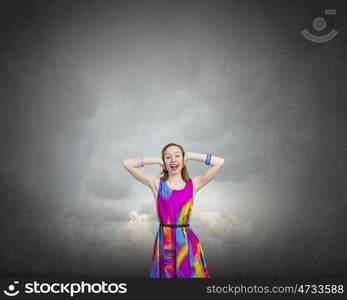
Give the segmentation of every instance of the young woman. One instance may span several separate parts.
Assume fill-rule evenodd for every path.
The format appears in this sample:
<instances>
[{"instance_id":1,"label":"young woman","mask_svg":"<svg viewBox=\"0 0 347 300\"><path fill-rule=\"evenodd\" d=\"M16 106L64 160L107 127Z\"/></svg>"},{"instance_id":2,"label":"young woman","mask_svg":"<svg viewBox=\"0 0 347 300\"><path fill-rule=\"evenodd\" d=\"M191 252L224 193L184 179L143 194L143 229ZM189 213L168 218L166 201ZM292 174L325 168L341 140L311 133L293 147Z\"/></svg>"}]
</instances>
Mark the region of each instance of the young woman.
<instances>
[{"instance_id":1,"label":"young woman","mask_svg":"<svg viewBox=\"0 0 347 300\"><path fill-rule=\"evenodd\" d=\"M214 178L220 170L224 163L224 159L210 154L205 154L185 152L182 146L174 143L170 143L163 148L161 153L161 157L143 157L124 159L122 161L124 167L131 175L149 187L152 191L156 202L157 214L158 220L160 224L155 239L152 256L150 275L151 278L208 278L210 277L201 244L197 236L189 226L189 217L192 213L193 201L197 192ZM203 162L210 167L206 172L192 179L190 177L186 165L188 160L194 160ZM150 164L159 164L163 169L161 173L162 177L144 172L138 168Z\"/></svg>"}]
</instances>

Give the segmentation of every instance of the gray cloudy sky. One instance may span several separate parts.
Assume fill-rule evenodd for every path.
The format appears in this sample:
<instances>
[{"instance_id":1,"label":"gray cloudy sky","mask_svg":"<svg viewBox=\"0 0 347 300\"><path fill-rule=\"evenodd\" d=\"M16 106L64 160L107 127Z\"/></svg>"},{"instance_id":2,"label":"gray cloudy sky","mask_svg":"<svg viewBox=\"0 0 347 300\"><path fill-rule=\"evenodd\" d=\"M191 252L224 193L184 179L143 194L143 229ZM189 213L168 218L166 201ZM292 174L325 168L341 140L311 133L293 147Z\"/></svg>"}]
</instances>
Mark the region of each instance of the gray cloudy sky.
<instances>
[{"instance_id":1,"label":"gray cloudy sky","mask_svg":"<svg viewBox=\"0 0 347 300\"><path fill-rule=\"evenodd\" d=\"M54 275L69 274L149 277L151 255L158 225L152 192L128 174L121 166L121 159L139 156L159 156L163 146L170 142L180 143L188 152L211 153L225 158L226 163L214 181L198 191L190 224L202 243L211 277L280 277L347 276L346 256L347 244L344 237L346 202L346 63L346 3L336 1L316 1L312 4L299 1L221 1L5 1L2 10L0 44L1 88L1 207L1 273L7 275ZM323 34L334 28L340 32L331 42L319 44L308 41L300 33L304 27L319 35L312 27L312 20L318 16L327 17L327 27ZM189 161L189 173L193 177L207 170L203 163ZM149 172L159 174L161 167L153 165L144 167ZM336 8L336 16L324 16L325 8Z\"/></svg>"}]
</instances>

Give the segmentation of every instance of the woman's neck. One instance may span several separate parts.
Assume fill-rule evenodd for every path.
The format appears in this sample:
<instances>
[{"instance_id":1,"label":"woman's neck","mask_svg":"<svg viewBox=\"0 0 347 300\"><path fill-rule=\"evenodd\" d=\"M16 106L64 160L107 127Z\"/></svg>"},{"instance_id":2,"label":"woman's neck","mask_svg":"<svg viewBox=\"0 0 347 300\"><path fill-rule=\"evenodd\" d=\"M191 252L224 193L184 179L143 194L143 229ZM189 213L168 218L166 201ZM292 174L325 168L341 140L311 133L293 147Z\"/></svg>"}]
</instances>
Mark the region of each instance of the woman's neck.
<instances>
[{"instance_id":1,"label":"woman's neck","mask_svg":"<svg viewBox=\"0 0 347 300\"><path fill-rule=\"evenodd\" d=\"M178 186L184 182L183 178L182 178L181 174L175 174L173 175L169 175L168 180L167 178L167 182L168 182L173 185L176 186Z\"/></svg>"}]
</instances>

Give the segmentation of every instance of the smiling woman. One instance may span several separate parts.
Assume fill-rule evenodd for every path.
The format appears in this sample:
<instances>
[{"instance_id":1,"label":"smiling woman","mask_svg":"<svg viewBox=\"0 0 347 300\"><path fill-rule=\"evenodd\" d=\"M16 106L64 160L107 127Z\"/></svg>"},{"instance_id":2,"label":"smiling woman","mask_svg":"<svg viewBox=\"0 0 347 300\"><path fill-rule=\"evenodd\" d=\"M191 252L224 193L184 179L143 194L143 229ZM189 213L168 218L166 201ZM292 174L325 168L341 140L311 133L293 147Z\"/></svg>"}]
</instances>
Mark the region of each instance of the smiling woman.
<instances>
[{"instance_id":1,"label":"smiling woman","mask_svg":"<svg viewBox=\"0 0 347 300\"><path fill-rule=\"evenodd\" d=\"M150 278L209 278L210 276L207 266L206 259L200 242L194 231L190 228L189 219L192 211L195 194L215 177L222 167L224 163L224 159L210 154L205 154L185 152L182 146L174 143L170 143L163 147L160 157L141 157L122 160L123 165L128 172L137 179L151 188L155 199L159 227L155 238L152 255ZM187 168L187 163L189 159L203 162L210 167L206 172L192 179L190 178ZM139 167L149 164L154 164L157 163L163 168L161 177L141 171Z\"/></svg>"}]
</instances>

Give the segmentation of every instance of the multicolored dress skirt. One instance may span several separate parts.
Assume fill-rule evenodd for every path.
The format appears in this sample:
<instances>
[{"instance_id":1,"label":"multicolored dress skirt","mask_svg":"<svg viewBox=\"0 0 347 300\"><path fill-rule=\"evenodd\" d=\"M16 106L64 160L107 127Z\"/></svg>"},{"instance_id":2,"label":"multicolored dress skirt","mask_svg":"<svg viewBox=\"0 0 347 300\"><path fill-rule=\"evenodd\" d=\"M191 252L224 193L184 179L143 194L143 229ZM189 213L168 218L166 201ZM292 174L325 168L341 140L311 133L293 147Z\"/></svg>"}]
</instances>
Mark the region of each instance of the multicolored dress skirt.
<instances>
[{"instance_id":1,"label":"multicolored dress skirt","mask_svg":"<svg viewBox=\"0 0 347 300\"><path fill-rule=\"evenodd\" d=\"M174 190L169 188L165 181L161 179L156 203L158 217L160 224L155 238L152 256L150 275L151 278L210 278L203 250L200 242L197 236L189 226L189 218L192 211L193 203L193 183L191 178L187 181L184 188L179 190Z\"/></svg>"}]
</instances>

